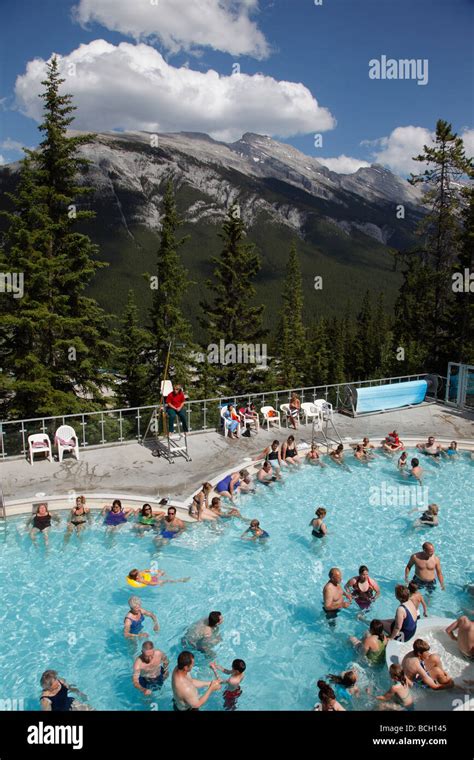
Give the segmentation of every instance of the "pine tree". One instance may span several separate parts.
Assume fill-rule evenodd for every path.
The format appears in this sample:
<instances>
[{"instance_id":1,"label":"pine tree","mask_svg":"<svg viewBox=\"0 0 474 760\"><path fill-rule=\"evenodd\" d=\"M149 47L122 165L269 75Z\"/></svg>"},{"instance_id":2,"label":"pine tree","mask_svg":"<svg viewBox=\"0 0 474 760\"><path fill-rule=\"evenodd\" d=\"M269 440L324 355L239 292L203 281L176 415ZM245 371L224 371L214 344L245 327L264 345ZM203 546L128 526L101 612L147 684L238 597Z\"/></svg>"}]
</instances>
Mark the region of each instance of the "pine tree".
<instances>
[{"instance_id":1,"label":"pine tree","mask_svg":"<svg viewBox=\"0 0 474 760\"><path fill-rule=\"evenodd\" d=\"M354 346L354 350L351 375L356 381L366 379L370 377L375 367L375 330L373 309L371 295L369 290L367 290L362 301L361 309L357 316Z\"/></svg>"},{"instance_id":2,"label":"pine tree","mask_svg":"<svg viewBox=\"0 0 474 760\"><path fill-rule=\"evenodd\" d=\"M117 396L121 406L138 407L146 404L149 395L147 357L146 352L150 337L147 331L140 327L139 318L133 290L129 290L127 304L121 322L121 327L118 337L118 347L116 355L117 366L124 379L117 388Z\"/></svg>"},{"instance_id":3,"label":"pine tree","mask_svg":"<svg viewBox=\"0 0 474 760\"><path fill-rule=\"evenodd\" d=\"M256 292L253 282L260 269L260 261L254 245L245 241L246 234L244 224L240 217L239 207L235 204L228 211L219 236L223 242L223 248L220 256L211 258L214 265L213 279L207 281L206 286L215 293L213 303L201 302L202 313L201 322L206 331L209 345L218 346L221 340L226 344L236 347L240 344L253 345L261 340L265 335L262 325L264 305L252 305ZM217 362L214 366L217 382L222 393L242 394L252 390L252 377L255 372L255 366L250 364Z\"/></svg>"},{"instance_id":4,"label":"pine tree","mask_svg":"<svg viewBox=\"0 0 474 760\"><path fill-rule=\"evenodd\" d=\"M424 371L428 368L429 348L431 337L430 331L431 323L427 317L431 312L433 302L432 281L429 270L421 261L421 257L412 254L404 257L405 268L402 270L403 280L395 306L394 339L395 356L399 370L398 374L411 374Z\"/></svg>"},{"instance_id":5,"label":"pine tree","mask_svg":"<svg viewBox=\"0 0 474 760\"><path fill-rule=\"evenodd\" d=\"M463 229L461 240L461 248L458 261L454 267L451 275L453 295L448 316L448 322L451 326L451 333L450 356L452 361L469 364L474 364L474 302L472 295L474 284L471 279L474 267L474 189L472 186L465 190L466 204L462 212ZM458 288L453 281L460 277L463 281L463 289ZM466 272L468 281L466 284Z\"/></svg>"},{"instance_id":6,"label":"pine tree","mask_svg":"<svg viewBox=\"0 0 474 760\"><path fill-rule=\"evenodd\" d=\"M431 367L439 371L445 370L445 364L450 352L450 326L447 322L447 312L452 291L450 277L460 249L461 227L459 220L459 211L463 196L459 188L459 181L465 173L472 175L474 164L465 156L463 141L452 129L452 125L443 120L437 120L434 146L424 146L423 152L413 159L428 165L422 173L416 175L412 174L409 181L414 185L421 184L425 187L423 202L429 209L419 228L419 233L425 239L421 255L422 262L430 272L429 288L431 307L424 317L424 322L429 321L429 328L421 329L428 340L428 352ZM422 279L426 281L425 274L421 273Z\"/></svg>"},{"instance_id":7,"label":"pine tree","mask_svg":"<svg viewBox=\"0 0 474 760\"><path fill-rule=\"evenodd\" d=\"M305 385L311 386L316 385L326 385L329 381L329 360L330 352L328 342L328 322L322 317L309 331L310 338L309 342L310 348L308 366L308 371Z\"/></svg>"},{"instance_id":8,"label":"pine tree","mask_svg":"<svg viewBox=\"0 0 474 760\"><path fill-rule=\"evenodd\" d=\"M107 378L101 371L112 349L107 340L107 318L94 299L85 296L84 292L101 264L95 260L99 249L88 236L77 231L77 223L94 217L94 211L77 208L78 199L92 192L92 188L77 185L77 176L89 162L78 154L78 148L91 140L91 135L67 136L67 129L73 121L71 95L58 93L65 80L60 76L57 58L53 57L48 65L44 91L40 96L44 101L44 116L39 128L44 137L37 150L26 150L16 192L9 195L14 210L5 214L9 226L2 244L0 265L3 271L21 273L24 278L24 295L19 298L2 298L2 325L0 338L4 355L2 380L4 400L4 412L12 416L56 415L95 408L102 403L101 388Z\"/></svg>"},{"instance_id":9,"label":"pine tree","mask_svg":"<svg viewBox=\"0 0 474 760\"><path fill-rule=\"evenodd\" d=\"M152 287L152 304L149 314L149 331L150 335L149 356L149 398L150 402L159 397L169 349L171 344L170 361L168 376L185 385L190 382L190 365L195 347L193 343L191 325L183 315L183 300L190 283L187 278L187 272L182 265L179 249L188 241L188 237L177 238L178 230L183 223L178 215L172 183L168 181L163 198L163 216L161 224L160 245L157 254L157 272L155 278L146 275Z\"/></svg>"},{"instance_id":10,"label":"pine tree","mask_svg":"<svg viewBox=\"0 0 474 760\"><path fill-rule=\"evenodd\" d=\"M328 330L328 339L331 349L329 359L329 379L331 385L340 384L346 382L345 369L345 358L344 354L345 344L345 339L344 320L340 318L335 318L329 321Z\"/></svg>"},{"instance_id":11,"label":"pine tree","mask_svg":"<svg viewBox=\"0 0 474 760\"><path fill-rule=\"evenodd\" d=\"M283 304L280 314L280 321L278 333L278 345L280 361L280 372L283 385L289 389L304 384L308 369L308 347L306 330L303 320L303 311L304 303L301 271L295 242L291 245L282 295Z\"/></svg>"}]
</instances>

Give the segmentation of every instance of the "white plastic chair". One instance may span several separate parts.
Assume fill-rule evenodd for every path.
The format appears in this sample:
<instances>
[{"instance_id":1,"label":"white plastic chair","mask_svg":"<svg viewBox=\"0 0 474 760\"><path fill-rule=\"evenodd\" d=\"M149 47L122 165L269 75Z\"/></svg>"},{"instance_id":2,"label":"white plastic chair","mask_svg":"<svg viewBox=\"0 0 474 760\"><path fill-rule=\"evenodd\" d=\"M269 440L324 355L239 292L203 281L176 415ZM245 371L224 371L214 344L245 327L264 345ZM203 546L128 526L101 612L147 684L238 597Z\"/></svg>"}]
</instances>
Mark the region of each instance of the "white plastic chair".
<instances>
[{"instance_id":1,"label":"white plastic chair","mask_svg":"<svg viewBox=\"0 0 474 760\"><path fill-rule=\"evenodd\" d=\"M27 439L28 443L30 465L33 465L33 459L35 454L40 453L47 453L47 458L52 462L52 451L51 442L48 435L44 433L30 434Z\"/></svg>"},{"instance_id":2,"label":"white plastic chair","mask_svg":"<svg viewBox=\"0 0 474 760\"><path fill-rule=\"evenodd\" d=\"M64 452L69 451L73 453L76 459L79 460L79 450L78 439L75 431L70 425L62 425L55 431L55 444L57 448L59 462L62 462Z\"/></svg>"},{"instance_id":3,"label":"white plastic chair","mask_svg":"<svg viewBox=\"0 0 474 760\"><path fill-rule=\"evenodd\" d=\"M320 412L320 416L322 420L331 419L332 421L333 415L333 407L331 403L326 401L326 399L317 399L314 401L314 405Z\"/></svg>"},{"instance_id":4,"label":"white plastic chair","mask_svg":"<svg viewBox=\"0 0 474 760\"><path fill-rule=\"evenodd\" d=\"M286 426L289 427L289 418L292 417L289 404L282 404L281 406L280 404L280 409L283 413L285 415L284 419L286 422ZM293 417L296 423L296 427L298 427L300 421L299 417L299 413L298 415Z\"/></svg>"},{"instance_id":5,"label":"white plastic chair","mask_svg":"<svg viewBox=\"0 0 474 760\"><path fill-rule=\"evenodd\" d=\"M273 406L263 406L260 411L263 417L263 421L267 423L267 429L269 429L271 424L277 424L279 429L281 429L281 419L280 412L276 411ZM272 412L271 416L269 413Z\"/></svg>"},{"instance_id":6,"label":"white plastic chair","mask_svg":"<svg viewBox=\"0 0 474 760\"><path fill-rule=\"evenodd\" d=\"M304 416L304 424L308 424L308 422L317 419L318 424L320 421L321 413L319 408L315 406L312 402L305 402L301 404L301 410Z\"/></svg>"},{"instance_id":7,"label":"white plastic chair","mask_svg":"<svg viewBox=\"0 0 474 760\"><path fill-rule=\"evenodd\" d=\"M228 408L226 404L225 406L221 407L220 412L221 420L223 421L224 433L224 437L228 437L230 434L230 429L232 422L236 422L236 420L232 420L224 416L224 415ZM240 437L241 431L241 427L238 421L236 430L237 436Z\"/></svg>"},{"instance_id":8,"label":"white plastic chair","mask_svg":"<svg viewBox=\"0 0 474 760\"><path fill-rule=\"evenodd\" d=\"M241 418L241 425L244 429L248 426L254 427L256 432L259 433L260 425L258 415L254 417L246 417L240 409L237 411Z\"/></svg>"}]
</instances>

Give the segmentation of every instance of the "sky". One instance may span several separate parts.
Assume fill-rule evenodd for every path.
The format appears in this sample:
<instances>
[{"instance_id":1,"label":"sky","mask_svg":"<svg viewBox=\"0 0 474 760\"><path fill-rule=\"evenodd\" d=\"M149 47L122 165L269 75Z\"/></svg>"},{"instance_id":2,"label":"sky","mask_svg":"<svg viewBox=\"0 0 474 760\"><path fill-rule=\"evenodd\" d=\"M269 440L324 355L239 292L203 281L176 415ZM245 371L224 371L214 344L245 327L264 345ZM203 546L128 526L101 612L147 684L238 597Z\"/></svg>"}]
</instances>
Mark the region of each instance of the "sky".
<instances>
[{"instance_id":1,"label":"sky","mask_svg":"<svg viewBox=\"0 0 474 760\"><path fill-rule=\"evenodd\" d=\"M215 139L232 142L248 131L271 135L317 158L334 171L348 173L377 162L404 176L420 167L411 160L430 142L438 118L446 119L463 138L468 155L474 155L473 83L474 79L473 30L474 0L207 0L2 0L0 15L0 164L20 159L22 146L35 147L40 140L41 92L46 62L56 52L65 79L64 90L71 93L76 107L74 128L93 131L142 130L153 132L191 131L208 133ZM413 60L413 68L398 62Z\"/></svg>"}]
</instances>

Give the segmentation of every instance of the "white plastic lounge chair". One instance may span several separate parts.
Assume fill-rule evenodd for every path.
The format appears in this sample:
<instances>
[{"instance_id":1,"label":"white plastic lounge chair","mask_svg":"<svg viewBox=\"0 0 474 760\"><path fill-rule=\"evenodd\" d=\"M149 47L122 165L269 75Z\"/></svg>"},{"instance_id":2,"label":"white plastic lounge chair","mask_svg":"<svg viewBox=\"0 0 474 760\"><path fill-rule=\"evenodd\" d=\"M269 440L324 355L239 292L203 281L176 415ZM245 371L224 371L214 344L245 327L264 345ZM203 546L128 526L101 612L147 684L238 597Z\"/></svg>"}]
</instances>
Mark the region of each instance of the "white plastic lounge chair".
<instances>
[{"instance_id":1,"label":"white plastic lounge chair","mask_svg":"<svg viewBox=\"0 0 474 760\"><path fill-rule=\"evenodd\" d=\"M263 406L260 411L263 417L263 421L267 423L267 429L269 429L271 424L277 424L279 429L281 429L281 417L279 412L275 410L273 406Z\"/></svg>"},{"instance_id":2,"label":"white plastic lounge chair","mask_svg":"<svg viewBox=\"0 0 474 760\"><path fill-rule=\"evenodd\" d=\"M52 451L51 442L48 435L45 433L40 433L36 434L32 434L28 436L28 444L30 465L33 465L33 459L35 454L40 453L47 453L47 458L52 462Z\"/></svg>"},{"instance_id":3,"label":"white plastic lounge chair","mask_svg":"<svg viewBox=\"0 0 474 760\"><path fill-rule=\"evenodd\" d=\"M247 426L254 427L256 432L258 433L260 428L260 424L259 420L258 415L254 417L246 417L240 409L237 411L241 418L241 427L245 429Z\"/></svg>"},{"instance_id":4,"label":"white plastic lounge chair","mask_svg":"<svg viewBox=\"0 0 474 760\"><path fill-rule=\"evenodd\" d=\"M314 405L320 412L320 416L322 420L331 419L332 421L333 415L333 408L332 404L324 399L317 399L314 401Z\"/></svg>"},{"instance_id":5,"label":"white plastic lounge chair","mask_svg":"<svg viewBox=\"0 0 474 760\"><path fill-rule=\"evenodd\" d=\"M321 410L311 402L305 402L301 404L301 410L304 416L304 424L307 424L315 419L319 424L321 416Z\"/></svg>"},{"instance_id":6,"label":"white plastic lounge chair","mask_svg":"<svg viewBox=\"0 0 474 760\"><path fill-rule=\"evenodd\" d=\"M62 462L64 452L68 451L72 452L77 460L79 460L79 450L78 439L74 428L68 425L62 425L55 431L55 444L57 448L59 462Z\"/></svg>"},{"instance_id":7,"label":"white plastic lounge chair","mask_svg":"<svg viewBox=\"0 0 474 760\"><path fill-rule=\"evenodd\" d=\"M224 415L228 408L225 404L220 410L221 421L223 421L224 435L226 437L230 436L230 430L231 424L236 420L227 419ZM241 433L241 428L240 423L237 423L236 433L239 438Z\"/></svg>"}]
</instances>

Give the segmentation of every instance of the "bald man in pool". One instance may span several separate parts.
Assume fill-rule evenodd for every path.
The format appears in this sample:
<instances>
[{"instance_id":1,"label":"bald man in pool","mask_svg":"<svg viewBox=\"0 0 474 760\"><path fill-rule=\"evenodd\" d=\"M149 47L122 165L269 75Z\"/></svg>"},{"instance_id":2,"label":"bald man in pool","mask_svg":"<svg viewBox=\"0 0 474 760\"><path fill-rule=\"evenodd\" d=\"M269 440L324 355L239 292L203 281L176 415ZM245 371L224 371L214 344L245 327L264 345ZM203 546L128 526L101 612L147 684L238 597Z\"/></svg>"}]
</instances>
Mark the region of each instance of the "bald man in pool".
<instances>
[{"instance_id":1,"label":"bald man in pool","mask_svg":"<svg viewBox=\"0 0 474 760\"><path fill-rule=\"evenodd\" d=\"M329 570L329 580L325 585L323 589L323 607L327 620L335 620L340 609L345 609L351 604L352 598L344 589L341 583L342 579L342 575L339 568L334 567ZM344 596L349 600L344 602Z\"/></svg>"},{"instance_id":2,"label":"bald man in pool","mask_svg":"<svg viewBox=\"0 0 474 760\"><path fill-rule=\"evenodd\" d=\"M429 542L425 542L422 547L422 551L412 554L405 569L405 583L408 583L408 578L412 567L415 566L415 573L412 580L421 589L425 589L430 593L436 588L436 574L438 578L442 589L445 590L444 578L442 573L440 561L435 552L435 548L433 544Z\"/></svg>"},{"instance_id":3,"label":"bald man in pool","mask_svg":"<svg viewBox=\"0 0 474 760\"><path fill-rule=\"evenodd\" d=\"M466 657L470 659L474 659L474 622L469 620L469 619L466 615L461 616L446 629L446 633L456 642L461 653ZM457 631L457 635L455 635L454 631Z\"/></svg>"}]
</instances>

